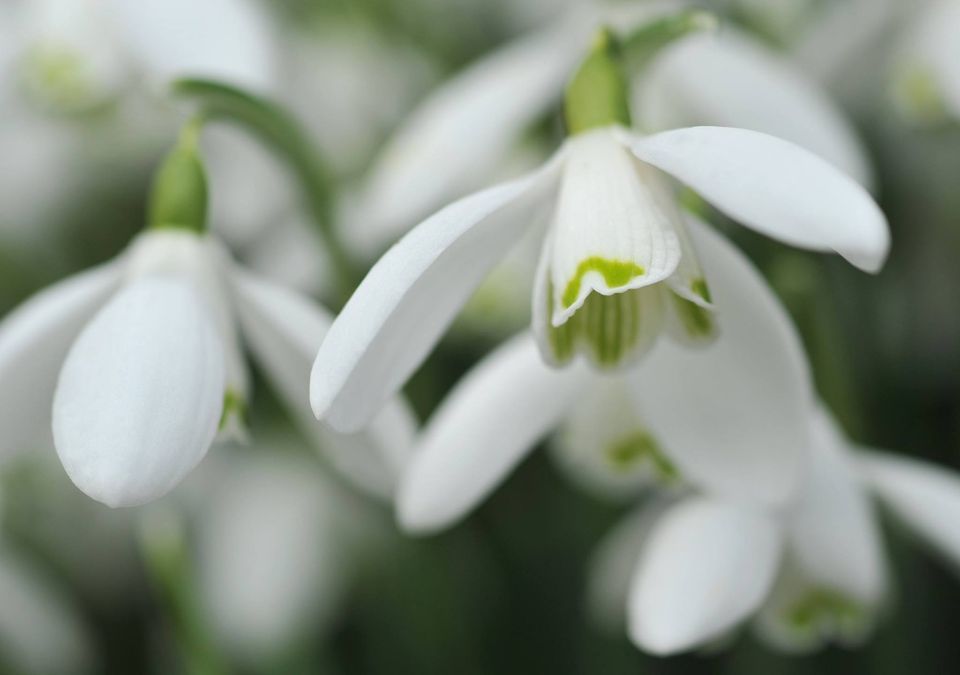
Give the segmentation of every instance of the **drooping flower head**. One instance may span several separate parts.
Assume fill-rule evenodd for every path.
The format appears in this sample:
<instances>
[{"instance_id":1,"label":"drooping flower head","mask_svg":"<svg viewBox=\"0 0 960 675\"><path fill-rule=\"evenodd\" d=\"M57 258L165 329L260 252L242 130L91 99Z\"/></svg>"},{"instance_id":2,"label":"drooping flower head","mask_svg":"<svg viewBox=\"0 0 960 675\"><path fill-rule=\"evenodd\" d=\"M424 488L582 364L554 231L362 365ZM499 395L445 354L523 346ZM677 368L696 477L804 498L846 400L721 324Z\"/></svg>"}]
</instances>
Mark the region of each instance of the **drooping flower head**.
<instances>
[{"instance_id":1,"label":"drooping flower head","mask_svg":"<svg viewBox=\"0 0 960 675\"><path fill-rule=\"evenodd\" d=\"M330 323L330 313L310 300L240 269L206 229L206 177L197 149L198 126L189 125L157 174L150 205L149 226L118 259L65 280L30 299L0 324L0 411L3 449L13 451L34 445L52 422L53 441L68 475L85 493L111 506L137 505L167 494L203 457L218 434L241 430L250 393L243 344L251 349L298 422L309 420L306 372L310 359ZM332 461L372 492L389 495L413 426L405 408L390 406L370 432L341 438L309 423L303 427L320 445L330 449Z\"/></svg>"},{"instance_id":2,"label":"drooping flower head","mask_svg":"<svg viewBox=\"0 0 960 675\"><path fill-rule=\"evenodd\" d=\"M729 216L765 234L802 248L836 251L864 270L876 271L884 261L889 243L885 219L873 200L858 183L812 153L765 134L734 128L694 127L645 136L631 132L625 78L616 39L603 30L567 87L565 114L569 136L554 158L532 174L460 199L421 223L381 258L354 294L322 345L314 365L311 399L315 414L343 432L360 428L407 379L478 285L526 231L538 232L543 245L533 298L533 327L543 359L560 366L579 355L603 369L621 368L639 359L667 327L686 342L702 342L713 334L711 287L688 235L667 175L677 178Z\"/></svg>"}]
</instances>

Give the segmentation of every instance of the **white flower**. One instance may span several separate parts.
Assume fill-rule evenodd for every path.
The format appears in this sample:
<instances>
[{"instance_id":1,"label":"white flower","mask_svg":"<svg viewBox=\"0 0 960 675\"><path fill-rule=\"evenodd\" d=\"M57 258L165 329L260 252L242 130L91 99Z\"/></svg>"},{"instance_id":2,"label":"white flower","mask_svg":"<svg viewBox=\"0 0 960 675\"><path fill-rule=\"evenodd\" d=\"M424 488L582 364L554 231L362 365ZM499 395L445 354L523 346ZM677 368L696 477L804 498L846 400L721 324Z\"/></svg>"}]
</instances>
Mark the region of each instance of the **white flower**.
<instances>
[{"instance_id":1,"label":"white flower","mask_svg":"<svg viewBox=\"0 0 960 675\"><path fill-rule=\"evenodd\" d=\"M533 327L543 356L552 363L565 363L576 353L584 353L595 363L611 367L637 359L654 341L664 324L675 325L687 339L701 339L711 334L710 278L701 272L698 257L664 175L672 174L727 214L758 231L801 248L836 251L861 268L874 271L884 262L889 242L885 218L863 188L822 159L790 143L753 131L714 127L684 128L641 137L615 125L572 136L547 166L529 176L473 194L446 207L413 229L372 268L332 327L316 358L311 383L311 403L317 416L343 432L359 429L413 372L484 277L531 228L543 227L543 246L533 305Z\"/></svg>"},{"instance_id":2,"label":"white flower","mask_svg":"<svg viewBox=\"0 0 960 675\"><path fill-rule=\"evenodd\" d=\"M665 343L658 345L636 371L613 378L577 366L559 371L544 365L531 338L524 336L502 346L465 377L427 423L397 495L398 518L406 529L419 532L441 529L463 516L481 500L548 434L555 430L595 454L590 475L620 489L625 481L629 488L645 477L661 477L676 490L694 484L727 496L744 495L771 506L789 499L802 469L804 455L811 442L805 414L812 397L806 363L796 335L774 296L738 251L708 227L691 223L695 242L706 254L718 303L725 308L718 316L720 338L706 350L691 350ZM619 399L597 398L598 389Z\"/></svg>"},{"instance_id":3,"label":"white flower","mask_svg":"<svg viewBox=\"0 0 960 675\"><path fill-rule=\"evenodd\" d=\"M212 237L183 229L151 229L135 239L128 250L115 261L60 282L26 302L0 323L0 443L7 452L29 447L48 426L52 400L52 428L58 454L72 480L89 496L115 507L147 502L168 492L202 459L219 429L239 422L247 401L246 361L240 346L241 337L255 355L283 401L312 437L332 451L334 460L372 489L388 494L393 480L368 453L403 453L411 427L405 408L390 406L367 433L341 438L317 428L306 404L306 368L330 321L329 313L307 299L237 268ZM385 465L396 469L401 458L391 454Z\"/></svg>"},{"instance_id":4,"label":"white flower","mask_svg":"<svg viewBox=\"0 0 960 675\"><path fill-rule=\"evenodd\" d=\"M5 243L26 244L52 236L47 226L79 189L91 163L106 154L112 161L100 171L121 171L158 153L172 119L169 106L160 107L154 95L177 77L206 77L225 80L261 91L269 91L276 76L273 28L254 0L214 0L198 3L187 0L86 0L13 0L0 6L0 143L6 150L5 162L0 163L0 219ZM109 117L109 138L103 138L94 120Z\"/></svg>"},{"instance_id":5,"label":"white flower","mask_svg":"<svg viewBox=\"0 0 960 675\"><path fill-rule=\"evenodd\" d=\"M898 101L910 113L922 119L938 121L946 114L960 120L960 44L956 38L960 28L960 0L937 0L918 8L899 42L895 59L895 91Z\"/></svg>"},{"instance_id":6,"label":"white flower","mask_svg":"<svg viewBox=\"0 0 960 675\"><path fill-rule=\"evenodd\" d=\"M352 219L359 227L344 229L345 235L356 237L358 250L381 250L408 230L410 225L445 203L489 183L519 137L559 101L565 83L590 40L594 27L605 22L625 30L685 7L679 2L640 3L612 7L599 3L582 3L547 27L516 39L466 68L427 96L390 138L370 172L361 198L362 207ZM638 127L648 131L701 124L746 128L784 138L815 152L870 187L871 169L855 132L835 104L787 60L744 33L724 26L719 32L681 39L666 48L639 77L634 113Z\"/></svg>"},{"instance_id":7,"label":"white flower","mask_svg":"<svg viewBox=\"0 0 960 675\"><path fill-rule=\"evenodd\" d=\"M875 491L907 524L956 563L960 561L960 531L956 518L960 505L960 479L943 470L915 461L867 451L855 452L824 413L811 413L808 420L813 433L809 465L800 490L789 506L770 509L742 497L693 496L666 508L662 503L624 523L602 546L594 564L593 605L611 622L626 607L630 637L640 648L658 654L670 654L711 643L753 616L758 633L774 647L790 651L808 651L830 641L855 645L867 636L885 602L888 590L887 567L868 491Z\"/></svg>"},{"instance_id":8,"label":"white flower","mask_svg":"<svg viewBox=\"0 0 960 675\"><path fill-rule=\"evenodd\" d=\"M332 621L362 557L364 547L388 530L366 504L326 478L318 463L294 452L289 440L258 442L253 454L237 447L212 459L212 471L206 471L208 480L195 503L198 532L198 579L203 602L218 637L231 654L254 664L271 663L304 639L316 640Z\"/></svg>"}]
</instances>

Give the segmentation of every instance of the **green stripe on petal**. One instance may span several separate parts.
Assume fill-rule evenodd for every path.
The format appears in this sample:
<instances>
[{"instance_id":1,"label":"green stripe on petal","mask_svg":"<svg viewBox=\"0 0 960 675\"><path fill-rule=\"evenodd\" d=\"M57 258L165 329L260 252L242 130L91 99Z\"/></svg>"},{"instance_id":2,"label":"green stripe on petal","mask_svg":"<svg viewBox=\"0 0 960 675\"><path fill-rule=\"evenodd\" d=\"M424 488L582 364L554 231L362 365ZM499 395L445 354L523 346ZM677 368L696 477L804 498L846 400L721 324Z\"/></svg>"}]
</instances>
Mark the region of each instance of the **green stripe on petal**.
<instances>
[{"instance_id":1,"label":"green stripe on petal","mask_svg":"<svg viewBox=\"0 0 960 675\"><path fill-rule=\"evenodd\" d=\"M670 316L668 324L671 335L681 343L692 345L700 345L710 343L716 338L718 331L716 321L712 311L697 304L671 291L666 292L668 299ZM694 292L708 300L709 294L704 285L705 297L694 286Z\"/></svg>"},{"instance_id":2,"label":"green stripe on petal","mask_svg":"<svg viewBox=\"0 0 960 675\"><path fill-rule=\"evenodd\" d=\"M631 261L625 260L610 260L597 256L592 256L582 261L577 268L575 274L566 285L562 297L563 308L568 308L576 302L579 296L584 276L589 273L598 273L603 277L605 284L608 288L616 288L625 286L638 276L642 276L646 273L643 267Z\"/></svg>"},{"instance_id":3,"label":"green stripe on petal","mask_svg":"<svg viewBox=\"0 0 960 675\"><path fill-rule=\"evenodd\" d=\"M555 361L560 365L570 361L577 352L582 353L597 366L606 369L613 369L636 360L651 346L662 329L664 321L664 310L659 287L644 287L607 296L594 292L588 295L582 306L561 326L553 326L548 319L546 328L549 346ZM554 297L552 288L548 288L546 317L552 316Z\"/></svg>"},{"instance_id":4,"label":"green stripe on petal","mask_svg":"<svg viewBox=\"0 0 960 675\"><path fill-rule=\"evenodd\" d=\"M788 626L799 634L817 634L823 637L830 637L841 642L853 642L858 640L870 625L871 613L864 605L849 596L827 588L815 588L806 593L786 608L785 618Z\"/></svg>"},{"instance_id":5,"label":"green stripe on petal","mask_svg":"<svg viewBox=\"0 0 960 675\"><path fill-rule=\"evenodd\" d=\"M612 469L619 473L628 473L633 471L647 461L658 478L665 482L675 482L679 477L679 472L674 464L663 454L658 443L651 433L641 429L609 445L605 452L605 458Z\"/></svg>"}]
</instances>

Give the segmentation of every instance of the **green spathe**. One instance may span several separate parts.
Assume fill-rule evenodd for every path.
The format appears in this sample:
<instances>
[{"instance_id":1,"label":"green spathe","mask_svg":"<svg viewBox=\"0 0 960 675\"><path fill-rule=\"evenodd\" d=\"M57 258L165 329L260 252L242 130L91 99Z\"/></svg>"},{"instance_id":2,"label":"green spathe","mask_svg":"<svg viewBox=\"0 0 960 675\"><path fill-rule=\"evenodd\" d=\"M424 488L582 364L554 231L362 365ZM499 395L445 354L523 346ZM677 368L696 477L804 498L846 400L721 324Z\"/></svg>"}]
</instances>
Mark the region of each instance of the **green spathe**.
<instances>
[{"instance_id":1,"label":"green spathe","mask_svg":"<svg viewBox=\"0 0 960 675\"><path fill-rule=\"evenodd\" d=\"M580 65L567 87L565 96L564 111L568 135L575 135L592 129L617 125L630 127L631 121L626 78L620 61L619 44L610 29L603 28L598 31L588 55Z\"/></svg>"},{"instance_id":2,"label":"green spathe","mask_svg":"<svg viewBox=\"0 0 960 675\"><path fill-rule=\"evenodd\" d=\"M184 128L178 143L165 159L155 175L150 197L148 223L153 228L182 229L200 233L206 230L206 222L208 194L206 173L197 146L198 135L202 121L196 120Z\"/></svg>"}]
</instances>

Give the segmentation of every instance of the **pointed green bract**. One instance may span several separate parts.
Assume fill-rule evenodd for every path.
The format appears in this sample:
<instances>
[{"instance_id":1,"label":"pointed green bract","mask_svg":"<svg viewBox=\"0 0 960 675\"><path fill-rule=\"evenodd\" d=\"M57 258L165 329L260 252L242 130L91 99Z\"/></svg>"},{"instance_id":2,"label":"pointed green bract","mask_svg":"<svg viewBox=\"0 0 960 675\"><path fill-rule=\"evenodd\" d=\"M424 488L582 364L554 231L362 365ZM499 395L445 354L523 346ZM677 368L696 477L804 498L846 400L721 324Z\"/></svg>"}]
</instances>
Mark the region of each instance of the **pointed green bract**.
<instances>
[{"instance_id":1,"label":"pointed green bract","mask_svg":"<svg viewBox=\"0 0 960 675\"><path fill-rule=\"evenodd\" d=\"M218 428L222 432L235 417L242 425L246 418L247 407L245 398L240 393L233 389L227 389L224 394L224 398L222 412Z\"/></svg>"},{"instance_id":2,"label":"pointed green bract","mask_svg":"<svg viewBox=\"0 0 960 675\"><path fill-rule=\"evenodd\" d=\"M206 173L198 149L198 135L203 122L197 118L185 127L175 148L168 154L155 175L150 197L148 222L151 228L185 229L199 233L205 232L208 196Z\"/></svg>"},{"instance_id":3,"label":"pointed green bract","mask_svg":"<svg viewBox=\"0 0 960 675\"><path fill-rule=\"evenodd\" d=\"M572 78L566 90L564 111L568 134L575 135L592 129L616 125L629 127L631 123L628 88L620 59L618 42L610 30L603 28L598 31L590 51Z\"/></svg>"},{"instance_id":4,"label":"pointed green bract","mask_svg":"<svg viewBox=\"0 0 960 675\"><path fill-rule=\"evenodd\" d=\"M716 333L716 326L711 311L689 300L671 292L670 295L675 313L685 334L692 340L701 341L713 338Z\"/></svg>"},{"instance_id":5,"label":"pointed green bract","mask_svg":"<svg viewBox=\"0 0 960 675\"><path fill-rule=\"evenodd\" d=\"M694 279L691 283L691 290L697 295L705 301L712 304L712 299L710 291L705 279L701 277Z\"/></svg>"}]
</instances>

